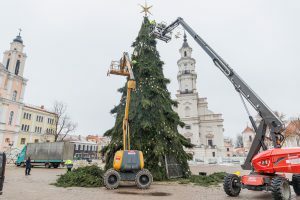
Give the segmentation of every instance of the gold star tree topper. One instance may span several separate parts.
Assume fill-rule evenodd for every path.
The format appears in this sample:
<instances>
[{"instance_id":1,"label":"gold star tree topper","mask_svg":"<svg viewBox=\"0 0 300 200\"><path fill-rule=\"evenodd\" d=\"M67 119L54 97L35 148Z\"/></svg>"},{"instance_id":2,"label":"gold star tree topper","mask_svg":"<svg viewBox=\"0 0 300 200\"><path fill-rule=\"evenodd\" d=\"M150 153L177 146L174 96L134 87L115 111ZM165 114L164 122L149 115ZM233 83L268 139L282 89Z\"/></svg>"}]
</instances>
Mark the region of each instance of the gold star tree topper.
<instances>
[{"instance_id":1,"label":"gold star tree topper","mask_svg":"<svg viewBox=\"0 0 300 200\"><path fill-rule=\"evenodd\" d=\"M147 15L150 14L152 15L151 11L150 13L150 8L154 7L151 5L152 6L148 6L146 1L145 0L145 5L138 4L142 7L143 10L139 13L145 13L145 16L149 16Z\"/></svg>"}]
</instances>

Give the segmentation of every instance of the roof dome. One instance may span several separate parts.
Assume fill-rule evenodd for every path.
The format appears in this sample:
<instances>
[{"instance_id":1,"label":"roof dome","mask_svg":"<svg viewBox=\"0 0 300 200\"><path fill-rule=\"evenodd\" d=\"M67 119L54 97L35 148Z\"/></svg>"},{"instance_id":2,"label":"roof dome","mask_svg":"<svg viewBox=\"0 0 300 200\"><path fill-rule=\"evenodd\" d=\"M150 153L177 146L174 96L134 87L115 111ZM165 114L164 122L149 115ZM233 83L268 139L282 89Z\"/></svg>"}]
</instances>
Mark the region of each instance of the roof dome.
<instances>
[{"instance_id":1,"label":"roof dome","mask_svg":"<svg viewBox=\"0 0 300 200\"><path fill-rule=\"evenodd\" d=\"M23 44L23 41L20 35L21 34L17 35L15 39L14 38L13 42L18 42L22 44Z\"/></svg>"},{"instance_id":2,"label":"roof dome","mask_svg":"<svg viewBox=\"0 0 300 200\"><path fill-rule=\"evenodd\" d=\"M182 47L183 48L190 48L187 42L187 37L185 31L184 33L184 41Z\"/></svg>"}]
</instances>

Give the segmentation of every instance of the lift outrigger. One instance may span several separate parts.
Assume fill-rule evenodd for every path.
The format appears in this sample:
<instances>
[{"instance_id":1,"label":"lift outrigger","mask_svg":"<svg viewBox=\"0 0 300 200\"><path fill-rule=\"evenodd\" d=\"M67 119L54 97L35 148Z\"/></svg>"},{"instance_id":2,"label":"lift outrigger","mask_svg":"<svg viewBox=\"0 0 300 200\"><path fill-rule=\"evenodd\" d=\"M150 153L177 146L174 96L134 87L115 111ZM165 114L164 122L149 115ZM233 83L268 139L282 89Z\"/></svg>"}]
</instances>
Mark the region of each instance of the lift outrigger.
<instances>
[{"instance_id":1,"label":"lift outrigger","mask_svg":"<svg viewBox=\"0 0 300 200\"><path fill-rule=\"evenodd\" d=\"M295 148L287 149L282 147L284 140L283 132L285 128L283 123L275 114L227 63L182 19L180 17L169 25L162 23L156 24L156 22L152 20L152 35L165 42L169 42L172 38L172 31L180 25L185 29L200 46L211 58L215 64L229 80L233 85L235 89L239 94L247 111L251 123L256 133L254 140L244 163L241 167L245 170L252 170L249 175L239 176L236 174L228 174L224 180L224 191L230 196L238 196L242 188L259 191L264 190L272 192L273 199L278 200L287 200L291 198L291 194L290 185L292 185L296 194L300 196L300 148ZM245 103L245 98L258 113L261 118L258 127L249 112ZM270 138L274 148L269 149L265 143L267 128L270 130ZM283 173L293 173L292 181L289 181Z\"/></svg>"}]
</instances>

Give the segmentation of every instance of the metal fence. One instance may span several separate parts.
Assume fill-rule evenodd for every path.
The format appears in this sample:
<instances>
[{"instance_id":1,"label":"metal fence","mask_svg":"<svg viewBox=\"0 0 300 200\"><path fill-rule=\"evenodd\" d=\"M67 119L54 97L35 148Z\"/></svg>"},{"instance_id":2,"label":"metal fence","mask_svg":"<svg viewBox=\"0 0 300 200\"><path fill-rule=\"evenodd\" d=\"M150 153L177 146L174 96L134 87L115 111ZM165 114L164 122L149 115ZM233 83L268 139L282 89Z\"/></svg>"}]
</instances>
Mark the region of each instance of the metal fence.
<instances>
[{"instance_id":1,"label":"metal fence","mask_svg":"<svg viewBox=\"0 0 300 200\"><path fill-rule=\"evenodd\" d=\"M166 169L168 177L169 178L178 178L183 177L183 173L182 166L179 164L178 163L175 157L174 156L166 155L165 156L165 161Z\"/></svg>"}]
</instances>

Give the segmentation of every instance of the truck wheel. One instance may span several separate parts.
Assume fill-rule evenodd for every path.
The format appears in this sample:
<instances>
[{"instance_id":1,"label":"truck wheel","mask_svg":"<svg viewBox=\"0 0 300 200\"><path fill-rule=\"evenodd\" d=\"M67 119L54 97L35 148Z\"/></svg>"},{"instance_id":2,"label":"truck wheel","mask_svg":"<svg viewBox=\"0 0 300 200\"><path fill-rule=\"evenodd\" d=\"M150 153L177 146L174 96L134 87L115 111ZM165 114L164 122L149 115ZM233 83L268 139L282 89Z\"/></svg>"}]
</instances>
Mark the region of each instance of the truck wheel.
<instances>
[{"instance_id":1,"label":"truck wheel","mask_svg":"<svg viewBox=\"0 0 300 200\"><path fill-rule=\"evenodd\" d=\"M60 165L56 163L54 164L53 165L54 168L58 168L59 166Z\"/></svg>"},{"instance_id":2,"label":"truck wheel","mask_svg":"<svg viewBox=\"0 0 300 200\"><path fill-rule=\"evenodd\" d=\"M110 169L106 171L104 175L104 184L107 189L114 189L118 188L121 178L120 174L115 170L114 169Z\"/></svg>"},{"instance_id":3,"label":"truck wheel","mask_svg":"<svg viewBox=\"0 0 300 200\"><path fill-rule=\"evenodd\" d=\"M225 192L228 196L236 197L240 194L241 188L240 178L235 174L228 174L224 179L223 188Z\"/></svg>"},{"instance_id":4,"label":"truck wheel","mask_svg":"<svg viewBox=\"0 0 300 200\"><path fill-rule=\"evenodd\" d=\"M135 182L138 188L141 189L148 189L153 181L153 177L149 170L145 169L143 169L139 171L136 175Z\"/></svg>"},{"instance_id":5,"label":"truck wheel","mask_svg":"<svg viewBox=\"0 0 300 200\"><path fill-rule=\"evenodd\" d=\"M274 177L271 182L272 190L272 196L274 200L290 200L291 198L291 191L290 187L289 182L286 178L277 176L278 177Z\"/></svg>"},{"instance_id":6,"label":"truck wheel","mask_svg":"<svg viewBox=\"0 0 300 200\"><path fill-rule=\"evenodd\" d=\"M51 167L50 163L45 163L45 168L51 168Z\"/></svg>"},{"instance_id":7,"label":"truck wheel","mask_svg":"<svg viewBox=\"0 0 300 200\"><path fill-rule=\"evenodd\" d=\"M292 179L292 183L294 191L298 197L300 194L300 174L293 174Z\"/></svg>"}]
</instances>

